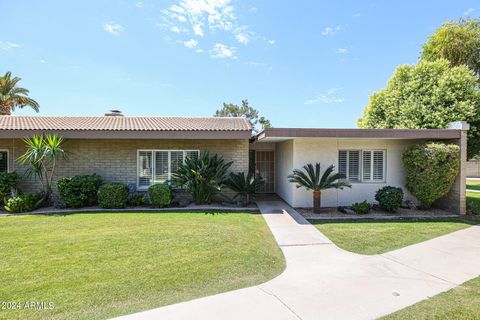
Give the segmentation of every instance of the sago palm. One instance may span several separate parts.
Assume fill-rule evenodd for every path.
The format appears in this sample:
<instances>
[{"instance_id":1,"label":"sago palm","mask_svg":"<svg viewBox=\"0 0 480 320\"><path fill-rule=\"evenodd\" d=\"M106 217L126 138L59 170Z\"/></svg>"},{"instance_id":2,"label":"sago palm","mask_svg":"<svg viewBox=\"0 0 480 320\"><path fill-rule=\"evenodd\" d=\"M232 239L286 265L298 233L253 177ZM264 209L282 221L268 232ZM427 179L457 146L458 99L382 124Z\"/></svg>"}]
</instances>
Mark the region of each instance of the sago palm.
<instances>
[{"instance_id":1,"label":"sago palm","mask_svg":"<svg viewBox=\"0 0 480 320\"><path fill-rule=\"evenodd\" d=\"M16 86L21 79L22 78L16 77L12 78L11 72L7 72L4 76L0 77L0 115L10 115L12 111L16 108L21 108L29 106L38 113L39 109L39 104L34 100L29 97L28 98L29 90L24 88Z\"/></svg>"},{"instance_id":2,"label":"sago palm","mask_svg":"<svg viewBox=\"0 0 480 320\"><path fill-rule=\"evenodd\" d=\"M316 163L315 167L311 164L307 164L303 166L303 170L294 169L292 174L288 176L289 182L296 183L296 187L299 188L303 187L308 190L313 190L313 198L314 212L319 214L321 205L321 190L332 189L342 189L346 187L351 188L351 185L345 181L341 181L341 179L345 179L345 175L338 173L334 173L334 166L330 165L320 177L320 163Z\"/></svg>"},{"instance_id":3,"label":"sago palm","mask_svg":"<svg viewBox=\"0 0 480 320\"><path fill-rule=\"evenodd\" d=\"M214 156L210 157L207 151L198 158L187 157L184 163L180 163L177 172L172 175L172 180L175 185L185 187L187 191L191 194L196 204L208 204L212 202L214 198L221 190L225 186L226 174L233 162L226 162L222 157L215 154Z\"/></svg>"},{"instance_id":4,"label":"sago palm","mask_svg":"<svg viewBox=\"0 0 480 320\"><path fill-rule=\"evenodd\" d=\"M250 171L246 176L244 172L237 173L230 173L230 177L225 183L228 188L237 193L235 198L242 197L243 206L247 206L250 202L252 196L254 196L257 191L262 188L265 182L262 178L258 177L254 177Z\"/></svg>"}]
</instances>

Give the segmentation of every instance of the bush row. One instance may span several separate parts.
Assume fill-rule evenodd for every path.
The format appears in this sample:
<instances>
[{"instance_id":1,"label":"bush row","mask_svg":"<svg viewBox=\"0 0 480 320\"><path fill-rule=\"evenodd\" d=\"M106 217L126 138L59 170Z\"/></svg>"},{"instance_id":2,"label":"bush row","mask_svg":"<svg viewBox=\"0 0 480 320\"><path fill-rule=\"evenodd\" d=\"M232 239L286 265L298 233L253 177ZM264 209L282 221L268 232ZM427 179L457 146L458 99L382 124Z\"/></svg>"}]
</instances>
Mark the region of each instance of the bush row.
<instances>
[{"instance_id":1,"label":"bush row","mask_svg":"<svg viewBox=\"0 0 480 320\"><path fill-rule=\"evenodd\" d=\"M168 185L164 184L160 184L152 185L148 190L148 198L141 194L129 194L128 185L120 183L110 183L102 184L101 176L95 175L85 175L70 177L64 177L57 182L57 188L60 197L68 208L76 208L97 205L102 208L111 209L139 206L149 202L153 208L158 208L165 207L170 205L172 201L172 193Z\"/></svg>"}]
</instances>

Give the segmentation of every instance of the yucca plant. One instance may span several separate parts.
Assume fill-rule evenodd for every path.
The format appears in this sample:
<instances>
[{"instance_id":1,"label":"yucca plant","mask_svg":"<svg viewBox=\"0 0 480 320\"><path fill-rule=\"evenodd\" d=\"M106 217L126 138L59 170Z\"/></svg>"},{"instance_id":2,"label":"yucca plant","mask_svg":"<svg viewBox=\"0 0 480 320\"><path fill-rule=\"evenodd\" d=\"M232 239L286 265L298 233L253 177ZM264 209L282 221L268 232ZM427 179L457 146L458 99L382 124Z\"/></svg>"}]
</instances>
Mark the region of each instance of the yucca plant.
<instances>
[{"instance_id":1,"label":"yucca plant","mask_svg":"<svg viewBox=\"0 0 480 320\"><path fill-rule=\"evenodd\" d=\"M63 148L64 139L56 134L52 135L47 134L43 136L35 135L31 138L22 139L26 145L26 151L18 159L19 164L30 165L25 174L28 177L38 178L41 183L43 191L43 197L41 202L48 202L52 193L52 187L55 176L58 161L68 158L66 152Z\"/></svg>"},{"instance_id":2,"label":"yucca plant","mask_svg":"<svg viewBox=\"0 0 480 320\"><path fill-rule=\"evenodd\" d=\"M330 165L320 178L320 163L316 163L315 167L311 164L307 164L303 166L303 170L294 169L292 174L288 176L289 182L296 183L296 187L299 188L303 187L308 190L313 190L313 209L315 213L320 213L321 203L321 190L332 189L332 188L341 189L347 187L351 188L351 185L345 181L340 181L341 179L345 179L345 175L338 173L333 173L334 169L334 165Z\"/></svg>"},{"instance_id":3,"label":"yucca plant","mask_svg":"<svg viewBox=\"0 0 480 320\"><path fill-rule=\"evenodd\" d=\"M172 175L172 181L174 185L185 187L188 192L192 195L193 199L196 204L208 204L212 202L214 198L221 190L225 185L227 172L233 162L227 162L220 156L216 154L211 157L207 151L198 158L194 157L187 157L184 163L179 165L177 172Z\"/></svg>"},{"instance_id":4,"label":"yucca plant","mask_svg":"<svg viewBox=\"0 0 480 320\"><path fill-rule=\"evenodd\" d=\"M237 173L230 173L229 179L227 179L225 183L228 188L237 193L235 198L241 197L243 205L246 206L250 203L251 199L260 188L262 188L265 182L261 177L254 177L250 171L245 177L245 172L239 172Z\"/></svg>"}]
</instances>

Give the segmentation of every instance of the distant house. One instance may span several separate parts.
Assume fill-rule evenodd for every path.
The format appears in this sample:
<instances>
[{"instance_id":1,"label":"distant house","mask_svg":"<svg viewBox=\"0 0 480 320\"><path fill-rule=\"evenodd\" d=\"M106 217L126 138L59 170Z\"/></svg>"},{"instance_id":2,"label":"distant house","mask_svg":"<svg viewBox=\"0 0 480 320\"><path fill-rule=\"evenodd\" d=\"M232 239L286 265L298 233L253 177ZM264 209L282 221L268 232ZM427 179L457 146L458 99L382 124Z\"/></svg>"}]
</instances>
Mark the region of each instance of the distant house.
<instances>
[{"instance_id":1,"label":"distant house","mask_svg":"<svg viewBox=\"0 0 480 320\"><path fill-rule=\"evenodd\" d=\"M410 145L429 140L442 140L456 143L461 146L462 163L454 188L439 205L454 212L465 213L466 139L468 124L461 122L455 123L447 129L359 129L275 128L267 129L252 137L252 131L248 122L242 118L202 117L125 117L115 113L102 116L80 117L54 116L0 116L0 171L26 171L15 160L24 150L22 138L44 133L57 133L66 139L65 147L70 154L69 161L62 163L58 170L58 177L82 174L98 174L107 182L123 182L138 190L145 190L151 185L169 180L179 164L188 156L194 157L205 151L221 155L228 161L234 161L230 170L248 172L250 160L257 174L267 180L262 192L275 193L294 207L312 207L311 193L296 187L287 181L288 174L307 163L321 162L323 169L333 163L338 171L345 174L353 187L345 190L326 190L322 196L322 205L327 206L349 205L353 202L366 200L374 202L374 192L385 185L404 187L405 177L401 158L404 150ZM24 182L24 189L31 190L38 188L36 181ZM407 192L407 198L414 200Z\"/></svg>"}]
</instances>

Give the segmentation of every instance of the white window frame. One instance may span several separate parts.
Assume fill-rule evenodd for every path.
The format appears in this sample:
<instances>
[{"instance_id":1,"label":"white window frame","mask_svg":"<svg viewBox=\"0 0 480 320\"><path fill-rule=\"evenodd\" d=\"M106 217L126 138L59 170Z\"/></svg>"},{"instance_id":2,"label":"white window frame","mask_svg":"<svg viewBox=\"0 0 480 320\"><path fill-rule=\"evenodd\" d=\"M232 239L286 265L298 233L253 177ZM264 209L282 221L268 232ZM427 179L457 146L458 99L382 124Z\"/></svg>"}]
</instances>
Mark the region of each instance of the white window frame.
<instances>
[{"instance_id":1,"label":"white window frame","mask_svg":"<svg viewBox=\"0 0 480 320\"><path fill-rule=\"evenodd\" d=\"M339 165L339 152L343 151L347 152L346 175L345 181L352 183L386 183L387 165L387 149L339 149L337 156L337 168ZM348 153L351 151L359 151L359 180L349 181L349 158ZM383 152L383 173L382 171L383 179L381 180L373 180L373 156L374 152ZM363 176L363 160L364 158L363 153L366 151L372 153L370 168L371 166L371 179L365 180Z\"/></svg>"},{"instance_id":2,"label":"white window frame","mask_svg":"<svg viewBox=\"0 0 480 320\"><path fill-rule=\"evenodd\" d=\"M185 163L186 154L189 152L196 152L198 157L200 156L200 150L196 150L192 149L193 150L173 149L137 149L137 162L136 171L137 179L136 177L137 185L137 190L144 190L148 189L151 185L160 183L164 183L166 181L170 181L172 173L171 170L171 152L183 152L183 163ZM148 186L140 186L140 174L139 176L140 168L140 152L150 152L152 155L152 183ZM167 152L168 156L168 176L167 180L159 181L155 180L156 165L155 156L155 152Z\"/></svg>"},{"instance_id":3,"label":"white window frame","mask_svg":"<svg viewBox=\"0 0 480 320\"><path fill-rule=\"evenodd\" d=\"M0 149L0 152L6 152L7 154L7 171L6 171L7 173L10 172L10 154L8 149Z\"/></svg>"}]
</instances>

